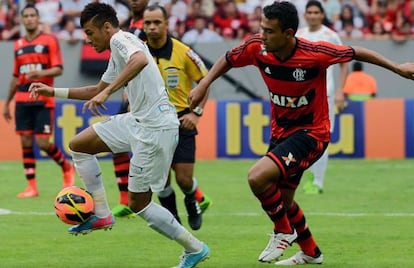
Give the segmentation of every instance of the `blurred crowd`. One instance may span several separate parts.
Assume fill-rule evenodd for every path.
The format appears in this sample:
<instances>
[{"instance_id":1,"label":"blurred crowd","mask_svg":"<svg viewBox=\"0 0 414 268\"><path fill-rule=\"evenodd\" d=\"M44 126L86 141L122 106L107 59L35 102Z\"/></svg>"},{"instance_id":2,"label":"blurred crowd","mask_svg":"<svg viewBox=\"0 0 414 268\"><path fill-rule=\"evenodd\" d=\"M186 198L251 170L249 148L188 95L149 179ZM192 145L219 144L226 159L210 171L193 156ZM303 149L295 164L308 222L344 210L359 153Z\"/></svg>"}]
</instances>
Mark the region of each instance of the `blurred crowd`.
<instances>
[{"instance_id":1,"label":"blurred crowd","mask_svg":"<svg viewBox=\"0 0 414 268\"><path fill-rule=\"evenodd\" d=\"M161 0L157 1L151 0L150 4L158 3L166 8L169 13L169 28L171 35L190 45L201 42L211 42L236 39L242 40L260 31L260 19L262 7L273 2L273 0ZM325 24L337 32L343 40L387 40L391 39L397 42L403 42L414 38L414 0L320 0L326 12L326 19ZM58 38L71 42L78 42L84 39L84 34L80 28L79 21L80 12L87 3L100 0L26 0L26 3L34 3L40 13L43 31L55 33ZM19 21L19 0L1 0L0 13L0 40L13 40L19 37L21 29ZM134 0L106 0L101 2L109 3L116 9L119 20L123 28L127 29L130 21L129 2ZM307 0L291 0L296 6L302 18ZM299 26L304 26L305 21L301 21Z\"/></svg>"}]
</instances>

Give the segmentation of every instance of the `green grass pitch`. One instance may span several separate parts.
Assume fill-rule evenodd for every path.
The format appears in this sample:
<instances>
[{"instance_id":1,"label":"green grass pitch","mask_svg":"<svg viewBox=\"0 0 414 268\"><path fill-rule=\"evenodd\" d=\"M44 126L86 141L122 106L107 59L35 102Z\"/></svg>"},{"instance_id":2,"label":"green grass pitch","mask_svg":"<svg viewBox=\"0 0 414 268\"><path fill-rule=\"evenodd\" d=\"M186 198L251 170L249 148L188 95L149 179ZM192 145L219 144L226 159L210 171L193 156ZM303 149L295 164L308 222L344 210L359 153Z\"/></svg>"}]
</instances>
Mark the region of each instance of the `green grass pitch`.
<instances>
[{"instance_id":1,"label":"green grass pitch","mask_svg":"<svg viewBox=\"0 0 414 268\"><path fill-rule=\"evenodd\" d=\"M305 195L299 187L295 198L303 209L311 230L324 254L324 267L359 267L364 268L377 267L414 267L414 233L412 228L414 224L414 160L340 160L334 159L329 162L324 191L322 195ZM65 231L69 226L59 221L54 214L53 200L62 183L60 170L52 161L39 161L37 166L39 197L31 199L18 199L15 195L26 187L21 162L0 162L0 267L85 267L89 268L120 267L167 268L177 265L182 248L177 244L150 229L141 218L118 220L111 231L97 231L87 235L71 236ZM214 204L204 215L202 229L193 233L199 238L208 243L211 249L211 257L197 267L203 268L227 268L274 267L274 265L258 263L257 258L268 242L268 235L272 230L272 224L260 207L259 203L249 190L246 180L247 173L254 160L218 160L214 161L199 161L196 166L196 176L203 191L212 197ZM118 200L117 186L113 174L111 161L101 161L107 195L111 206L116 205ZM181 219L188 228L181 194L175 185ZM295 244L287 250L282 258L292 256L299 249ZM78 177L77 185L82 186Z\"/></svg>"}]
</instances>

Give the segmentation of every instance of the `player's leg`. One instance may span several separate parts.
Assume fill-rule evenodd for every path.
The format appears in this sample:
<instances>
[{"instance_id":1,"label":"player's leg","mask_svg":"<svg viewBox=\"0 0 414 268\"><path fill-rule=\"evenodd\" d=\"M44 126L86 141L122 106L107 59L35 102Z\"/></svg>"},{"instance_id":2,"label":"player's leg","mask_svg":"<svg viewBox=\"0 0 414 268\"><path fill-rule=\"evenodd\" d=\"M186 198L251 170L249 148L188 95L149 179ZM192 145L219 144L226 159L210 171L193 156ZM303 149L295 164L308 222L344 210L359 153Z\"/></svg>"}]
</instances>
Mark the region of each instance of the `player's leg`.
<instances>
[{"instance_id":1,"label":"player's leg","mask_svg":"<svg viewBox=\"0 0 414 268\"><path fill-rule=\"evenodd\" d=\"M200 200L204 201L204 212L211 204L211 200L203 193L194 177L195 149L196 151L195 138L197 133L196 129L190 130L179 128L179 142L174 154L172 168L175 172L176 181L185 196L184 201L187 212L189 224L193 230L197 230L201 227L202 221L202 211L198 201Z\"/></svg>"},{"instance_id":2,"label":"player's leg","mask_svg":"<svg viewBox=\"0 0 414 268\"><path fill-rule=\"evenodd\" d=\"M176 200L176 195L174 189L171 185L171 172L168 173L168 178L164 189L161 191L157 193L160 204L171 212L179 223L181 223L180 216L179 218Z\"/></svg>"},{"instance_id":3,"label":"player's leg","mask_svg":"<svg viewBox=\"0 0 414 268\"><path fill-rule=\"evenodd\" d=\"M193 181L197 183L197 186L195 190L194 195L200 207L201 213L204 213L213 203L211 199L208 195L204 194L200 187L198 185L197 181L195 177L193 177Z\"/></svg>"},{"instance_id":4,"label":"player's leg","mask_svg":"<svg viewBox=\"0 0 414 268\"><path fill-rule=\"evenodd\" d=\"M275 264L280 265L286 265L309 264L321 264L323 261L323 255L311 233L306 221L306 219L302 210L294 200L292 204L287 213L289 220L293 227L297 230L298 236L296 241L299 245L301 249L298 253L287 259L280 261Z\"/></svg>"},{"instance_id":5,"label":"player's leg","mask_svg":"<svg viewBox=\"0 0 414 268\"><path fill-rule=\"evenodd\" d=\"M130 125L134 121L130 116L124 115L112 116L110 120L106 120L95 124L87 128L75 136L70 142L69 146L71 150L74 163L80 177L88 191L92 194L94 201L94 216L84 223L74 226L68 230L71 234L86 233L94 230L111 228L115 221L109 207L104 186L102 180L101 170L95 154L102 152L110 152L117 153L130 151L128 140L128 134L130 130Z\"/></svg>"},{"instance_id":6,"label":"player's leg","mask_svg":"<svg viewBox=\"0 0 414 268\"><path fill-rule=\"evenodd\" d=\"M117 154L113 154L113 158L114 170L117 181L120 198L119 204L112 208L112 212L115 217L120 217L130 218L135 217L136 214L129 208L128 203L128 177L130 165L130 158L129 153L121 153Z\"/></svg>"},{"instance_id":7,"label":"player's leg","mask_svg":"<svg viewBox=\"0 0 414 268\"><path fill-rule=\"evenodd\" d=\"M266 157L262 158L252 169L249 174L249 183L252 190L261 202L264 209L274 224L274 231L268 245L259 257L259 261L270 262L278 259L283 253L284 249L296 239L297 235L297 230L292 227L287 215L286 210L292 206L294 194L299 183L304 170L317 160L326 148L327 143L319 142L310 136L305 132L296 132L289 137L279 141L272 139L270 143L269 150Z\"/></svg>"},{"instance_id":8,"label":"player's leg","mask_svg":"<svg viewBox=\"0 0 414 268\"><path fill-rule=\"evenodd\" d=\"M302 210L293 199L296 188L300 181L304 171L307 167L306 165L313 164L323 153L326 149L328 143L324 142L320 142L303 133L297 133L291 143L294 147L287 145L285 149L290 147L289 152L292 152L292 158L294 155L295 162L290 169L291 175L286 179L281 181L280 186L284 204L287 211L287 215L290 223L297 232L297 237L296 241L299 245L302 251L292 257L276 263L280 265L289 264L291 265L300 263L295 263L303 254L303 253L308 256L307 260L311 261L311 258L314 258L316 264L318 261L322 262L322 254L311 233ZM295 151L293 147L300 148L300 151ZM292 174L295 169L297 171ZM289 159L285 157L286 161Z\"/></svg>"},{"instance_id":9,"label":"player's leg","mask_svg":"<svg viewBox=\"0 0 414 268\"><path fill-rule=\"evenodd\" d=\"M36 197L38 194L36 179L36 162L35 155L33 149L33 143L34 121L33 113L30 106L21 104L22 103L16 103L15 114L15 124L16 132L20 137L20 142L22 150L22 155L24 171L26 178L28 184L25 190L17 194L17 197L22 198Z\"/></svg>"},{"instance_id":10,"label":"player's leg","mask_svg":"<svg viewBox=\"0 0 414 268\"><path fill-rule=\"evenodd\" d=\"M190 224L191 229L196 230L200 229L202 224L202 219L201 210L197 201L195 197L195 191L197 187L197 182L193 181L194 163L176 163L172 165L175 172L176 179L177 183L184 194L184 202L187 212L188 220L189 226Z\"/></svg>"},{"instance_id":11,"label":"player's leg","mask_svg":"<svg viewBox=\"0 0 414 268\"><path fill-rule=\"evenodd\" d=\"M121 153L119 154L113 154L113 161L114 171L118 186L118 189L120 193L120 196L119 203L123 205L128 205L128 178L129 166L130 158L129 153Z\"/></svg>"},{"instance_id":12,"label":"player's leg","mask_svg":"<svg viewBox=\"0 0 414 268\"><path fill-rule=\"evenodd\" d=\"M38 193L36 179L36 162L35 155L33 149L33 138L32 134L21 134L20 137L21 144L23 156L23 163L24 171L28 185L22 192L18 193L17 197L24 198L37 197Z\"/></svg>"},{"instance_id":13,"label":"player's leg","mask_svg":"<svg viewBox=\"0 0 414 268\"><path fill-rule=\"evenodd\" d=\"M278 259L282 255L284 251L296 238L296 231L291 226L287 217L280 189L279 188L279 179L281 176L281 171L274 161L268 157L263 157L250 169L248 176L248 181L253 194L257 197L261 204L263 209L273 223L274 227L273 231L270 235L270 240L265 248L259 256L258 260L262 262L271 262Z\"/></svg>"},{"instance_id":14,"label":"player's leg","mask_svg":"<svg viewBox=\"0 0 414 268\"><path fill-rule=\"evenodd\" d=\"M140 136L135 137L137 140L131 144L133 155L131 160L130 177L129 183L130 199L129 201L131 209L147 222L150 227L165 236L175 241L185 249L178 267L193 267L209 256L209 249L206 244L200 241L181 225L174 217L168 209L151 201L151 192L158 192L163 190L167 179L174 152L177 144L178 136L177 129L170 129L172 130L152 131L152 140L147 139L143 143ZM144 129L139 133L143 137L151 136L144 133L149 130Z\"/></svg>"},{"instance_id":15,"label":"player's leg","mask_svg":"<svg viewBox=\"0 0 414 268\"><path fill-rule=\"evenodd\" d=\"M72 165L66 158L60 148L50 141L50 137L53 133L54 109L46 108L42 106L35 111L35 139L37 144L39 148L43 151L61 167L62 171L63 183L63 187L66 187L74 185L75 179L75 171Z\"/></svg>"},{"instance_id":16,"label":"player's leg","mask_svg":"<svg viewBox=\"0 0 414 268\"><path fill-rule=\"evenodd\" d=\"M309 169L312 174L312 178L311 185L305 188L304 189L306 194L315 194L322 193L323 191L323 187L324 179L328 163L328 152L326 149L323 155L322 155L320 159L313 164Z\"/></svg>"}]
</instances>

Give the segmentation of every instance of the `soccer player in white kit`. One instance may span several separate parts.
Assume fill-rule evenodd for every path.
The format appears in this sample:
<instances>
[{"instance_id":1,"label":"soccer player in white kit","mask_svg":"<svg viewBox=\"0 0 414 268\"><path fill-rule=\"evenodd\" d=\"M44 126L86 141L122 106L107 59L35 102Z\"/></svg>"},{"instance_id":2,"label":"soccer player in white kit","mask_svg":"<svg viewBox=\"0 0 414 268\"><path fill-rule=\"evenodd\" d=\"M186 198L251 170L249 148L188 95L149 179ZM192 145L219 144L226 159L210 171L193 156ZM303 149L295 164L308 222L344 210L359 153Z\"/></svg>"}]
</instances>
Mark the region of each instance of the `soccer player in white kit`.
<instances>
[{"instance_id":1,"label":"soccer player in white kit","mask_svg":"<svg viewBox=\"0 0 414 268\"><path fill-rule=\"evenodd\" d=\"M126 91L130 105L130 112L111 116L105 120L88 127L73 138L69 144L76 169L86 188L93 196L95 208L94 213L87 221L69 228L71 234L88 233L95 230L112 228L115 220L109 208L103 183L99 164L95 155L102 152L122 153L131 151L132 155L129 173L129 206L135 213L146 221L151 228L182 245L184 249L178 268L194 267L208 256L210 251L207 245L196 238L180 224L168 210L152 201L152 193L162 191L165 185L175 149L177 145L179 123L175 108L169 100L163 79L146 45L133 34L120 30L116 13L111 6L103 3L94 2L87 5L81 13L81 25L87 37L87 41L98 53L110 48L111 54L108 66L97 85L74 88L53 88L41 83L33 83L29 90L34 98L40 95L74 99L88 100L83 107L83 111L89 110L93 115L101 115L100 109L105 109L104 103L112 93L122 88Z\"/></svg>"},{"instance_id":2,"label":"soccer player in white kit","mask_svg":"<svg viewBox=\"0 0 414 268\"><path fill-rule=\"evenodd\" d=\"M304 38L313 41L325 41L337 44L343 44L338 34L323 24L325 17L325 13L322 4L316 0L311 0L306 4L305 15L304 15L308 26L298 29L296 36ZM340 63L340 78L337 90L335 88L334 66L330 66L327 70L327 92L329 108L329 116L331 124L330 132L332 133L334 129L335 111L335 103L339 110L342 110L344 105L344 99L343 88L348 71L348 63ZM325 151L321 158L310 167L311 176L309 181L305 182L304 187L305 193L314 194L322 193L323 189L324 179L328 163L328 150Z\"/></svg>"}]
</instances>

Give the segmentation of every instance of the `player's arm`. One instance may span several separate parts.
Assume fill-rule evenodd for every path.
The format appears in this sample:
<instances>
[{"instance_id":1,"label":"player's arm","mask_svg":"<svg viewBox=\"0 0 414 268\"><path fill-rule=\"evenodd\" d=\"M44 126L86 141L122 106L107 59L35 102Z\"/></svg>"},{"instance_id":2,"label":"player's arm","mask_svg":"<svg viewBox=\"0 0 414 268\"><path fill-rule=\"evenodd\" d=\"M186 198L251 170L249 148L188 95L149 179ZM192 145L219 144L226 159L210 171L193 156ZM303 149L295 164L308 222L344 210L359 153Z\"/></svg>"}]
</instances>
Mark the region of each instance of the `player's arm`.
<instances>
[{"instance_id":1,"label":"player's arm","mask_svg":"<svg viewBox=\"0 0 414 268\"><path fill-rule=\"evenodd\" d=\"M36 99L39 95L51 97L72 99L83 100L88 100L95 96L105 88L109 84L101 81L96 85L92 85L80 87L72 88L57 88L51 87L42 83L36 82L31 84L29 90L31 97Z\"/></svg>"},{"instance_id":2,"label":"player's arm","mask_svg":"<svg viewBox=\"0 0 414 268\"><path fill-rule=\"evenodd\" d=\"M13 99L16 93L17 89L17 77L13 76L12 77L9 84L9 89L7 98L3 108L3 116L7 122L11 122L10 121L12 118L9 107L10 103Z\"/></svg>"},{"instance_id":3,"label":"player's arm","mask_svg":"<svg viewBox=\"0 0 414 268\"><path fill-rule=\"evenodd\" d=\"M45 77L53 77L61 75L63 72L63 68L60 66L53 66L55 67L48 68L48 69L32 71L26 74L26 77L31 80L40 78Z\"/></svg>"},{"instance_id":4,"label":"player's arm","mask_svg":"<svg viewBox=\"0 0 414 268\"><path fill-rule=\"evenodd\" d=\"M110 95L126 85L129 81L137 76L148 63L148 60L143 51L138 51L131 55L127 63L124 68L114 80L109 84L100 92L95 96L84 104L82 111L88 110L94 115L101 115L99 107L106 109L103 103L108 99Z\"/></svg>"},{"instance_id":5,"label":"player's arm","mask_svg":"<svg viewBox=\"0 0 414 268\"><path fill-rule=\"evenodd\" d=\"M189 98L190 108L193 109L202 103L202 101L206 102L208 97L208 90L211 84L219 77L231 69L231 67L226 58L223 54L216 62L212 67L207 74L191 92L190 91Z\"/></svg>"},{"instance_id":6,"label":"player's arm","mask_svg":"<svg viewBox=\"0 0 414 268\"><path fill-rule=\"evenodd\" d=\"M348 63L340 63L340 77L337 90L335 96L335 104L339 111L342 111L345 107L345 102L344 87L346 78L348 74Z\"/></svg>"},{"instance_id":7,"label":"player's arm","mask_svg":"<svg viewBox=\"0 0 414 268\"><path fill-rule=\"evenodd\" d=\"M366 62L380 66L408 79L414 80L414 63L408 63L398 64L376 52L366 48L356 46L351 48L353 48L355 53L353 59Z\"/></svg>"}]
</instances>

